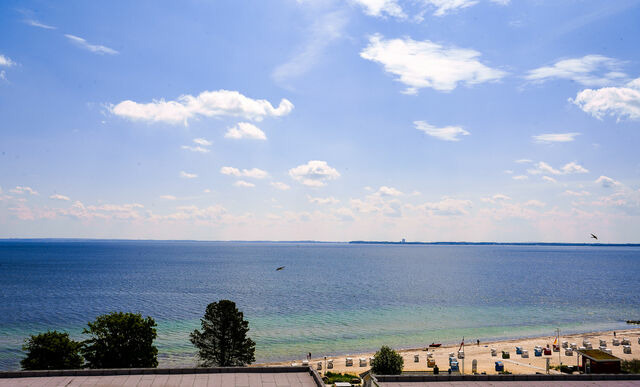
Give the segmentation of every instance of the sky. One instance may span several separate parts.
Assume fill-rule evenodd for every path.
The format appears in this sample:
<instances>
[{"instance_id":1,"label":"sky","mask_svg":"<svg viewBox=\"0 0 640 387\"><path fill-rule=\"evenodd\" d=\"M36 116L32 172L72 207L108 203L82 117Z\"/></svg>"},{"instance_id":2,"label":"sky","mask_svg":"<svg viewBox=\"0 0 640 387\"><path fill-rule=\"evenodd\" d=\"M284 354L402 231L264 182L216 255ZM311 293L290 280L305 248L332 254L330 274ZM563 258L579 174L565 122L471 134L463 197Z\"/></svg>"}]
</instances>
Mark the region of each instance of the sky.
<instances>
[{"instance_id":1,"label":"sky","mask_svg":"<svg viewBox=\"0 0 640 387\"><path fill-rule=\"evenodd\" d=\"M8 0L0 2L0 238L97 238L223 240L308 240L331 241L368 240L541 242L594 242L623 243L640 241L640 0L308 0L60 1Z\"/></svg>"}]
</instances>

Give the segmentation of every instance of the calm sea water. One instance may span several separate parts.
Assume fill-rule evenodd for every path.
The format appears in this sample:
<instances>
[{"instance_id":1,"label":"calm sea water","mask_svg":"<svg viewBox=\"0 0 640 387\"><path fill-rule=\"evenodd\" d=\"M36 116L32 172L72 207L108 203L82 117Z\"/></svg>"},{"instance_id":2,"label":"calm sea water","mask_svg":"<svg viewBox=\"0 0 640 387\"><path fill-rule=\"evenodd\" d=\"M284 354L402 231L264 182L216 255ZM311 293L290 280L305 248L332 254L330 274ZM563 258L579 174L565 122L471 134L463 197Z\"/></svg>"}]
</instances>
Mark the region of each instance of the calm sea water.
<instances>
[{"instance_id":1,"label":"calm sea water","mask_svg":"<svg viewBox=\"0 0 640 387\"><path fill-rule=\"evenodd\" d=\"M220 299L234 300L250 322L250 336L257 342L256 357L258 361L301 359L309 352L316 356L375 350L383 344L399 347L415 347L434 342L452 343L464 337L481 340L551 334L557 326L565 333L624 328L626 319L640 319L640 247L553 246L367 245L280 243L138 242L109 241L71 242L0 242L0 370L18 369L23 340L29 335L52 329L67 331L80 340L82 328L96 316L113 311L133 311L154 317L158 323L159 366L194 365L194 350L187 337L197 326L207 304ZM284 271L274 270L284 264Z\"/></svg>"}]
</instances>

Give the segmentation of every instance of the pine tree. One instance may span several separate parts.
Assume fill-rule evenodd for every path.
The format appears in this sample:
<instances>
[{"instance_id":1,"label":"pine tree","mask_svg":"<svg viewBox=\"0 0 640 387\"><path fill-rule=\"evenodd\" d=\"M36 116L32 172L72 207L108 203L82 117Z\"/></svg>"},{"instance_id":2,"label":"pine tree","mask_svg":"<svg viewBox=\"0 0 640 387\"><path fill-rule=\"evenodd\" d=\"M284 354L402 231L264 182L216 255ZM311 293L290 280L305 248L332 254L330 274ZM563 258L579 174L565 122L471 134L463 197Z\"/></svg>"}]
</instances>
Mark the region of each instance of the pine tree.
<instances>
[{"instance_id":1,"label":"pine tree","mask_svg":"<svg viewBox=\"0 0 640 387\"><path fill-rule=\"evenodd\" d=\"M247 337L249 323L243 319L243 313L238 310L234 302L226 300L211 303L207 307L204 316L201 320L202 331L194 330L190 336L190 340L198 349L198 355L201 361L200 365L205 367L216 366L244 366L255 361L255 342Z\"/></svg>"}]
</instances>

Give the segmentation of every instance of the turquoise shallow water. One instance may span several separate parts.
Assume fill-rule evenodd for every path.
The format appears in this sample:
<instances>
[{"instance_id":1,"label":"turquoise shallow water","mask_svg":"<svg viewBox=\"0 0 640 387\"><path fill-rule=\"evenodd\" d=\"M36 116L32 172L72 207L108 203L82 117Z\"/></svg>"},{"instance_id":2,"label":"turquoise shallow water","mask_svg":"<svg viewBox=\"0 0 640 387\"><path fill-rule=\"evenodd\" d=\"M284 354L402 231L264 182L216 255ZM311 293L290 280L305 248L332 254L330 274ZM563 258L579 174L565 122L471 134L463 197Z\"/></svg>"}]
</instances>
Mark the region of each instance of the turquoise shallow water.
<instances>
[{"instance_id":1,"label":"turquoise shallow water","mask_svg":"<svg viewBox=\"0 0 640 387\"><path fill-rule=\"evenodd\" d=\"M550 246L441 246L174 242L91 242L0 242L0 369L16 369L21 356L20 346L27 335L50 329L66 330L79 339L85 323L101 313L117 310L133 311L154 317L158 323L160 366L194 365L194 349L188 341L188 333L196 327L207 303L223 298L234 299L250 322L250 334L257 343L257 361L302 359L308 351L317 356L374 350L384 344L400 347L414 347L433 342L458 342L462 336L482 340L551 334L559 326L565 333L624 328L626 319L640 318L640 247ZM276 273L275 267L285 265L285 270Z\"/></svg>"}]
</instances>

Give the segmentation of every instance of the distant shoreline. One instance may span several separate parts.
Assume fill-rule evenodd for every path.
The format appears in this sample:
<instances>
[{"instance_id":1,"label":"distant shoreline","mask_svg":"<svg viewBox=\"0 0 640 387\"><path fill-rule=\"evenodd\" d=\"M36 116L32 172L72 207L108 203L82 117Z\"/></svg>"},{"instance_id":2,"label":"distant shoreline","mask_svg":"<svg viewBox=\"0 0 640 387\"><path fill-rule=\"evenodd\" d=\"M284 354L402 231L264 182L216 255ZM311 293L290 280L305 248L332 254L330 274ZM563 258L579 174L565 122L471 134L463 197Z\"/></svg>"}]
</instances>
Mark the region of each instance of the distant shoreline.
<instances>
[{"instance_id":1,"label":"distant shoreline","mask_svg":"<svg viewBox=\"0 0 640 387\"><path fill-rule=\"evenodd\" d=\"M640 243L582 243L560 242L472 242L460 241L456 242L452 241L428 242L416 241L367 241L363 240L345 241L327 241L305 240L282 241L260 240L184 240L177 239L175 240L167 239L112 239L90 238L0 238L0 243L5 242L20 242L41 243L45 242L54 243L111 242L121 242L130 243L134 242L181 243L227 243L264 244L330 244L369 245L430 245L475 246L574 246L578 247L583 246L606 247L640 247Z\"/></svg>"}]
</instances>

